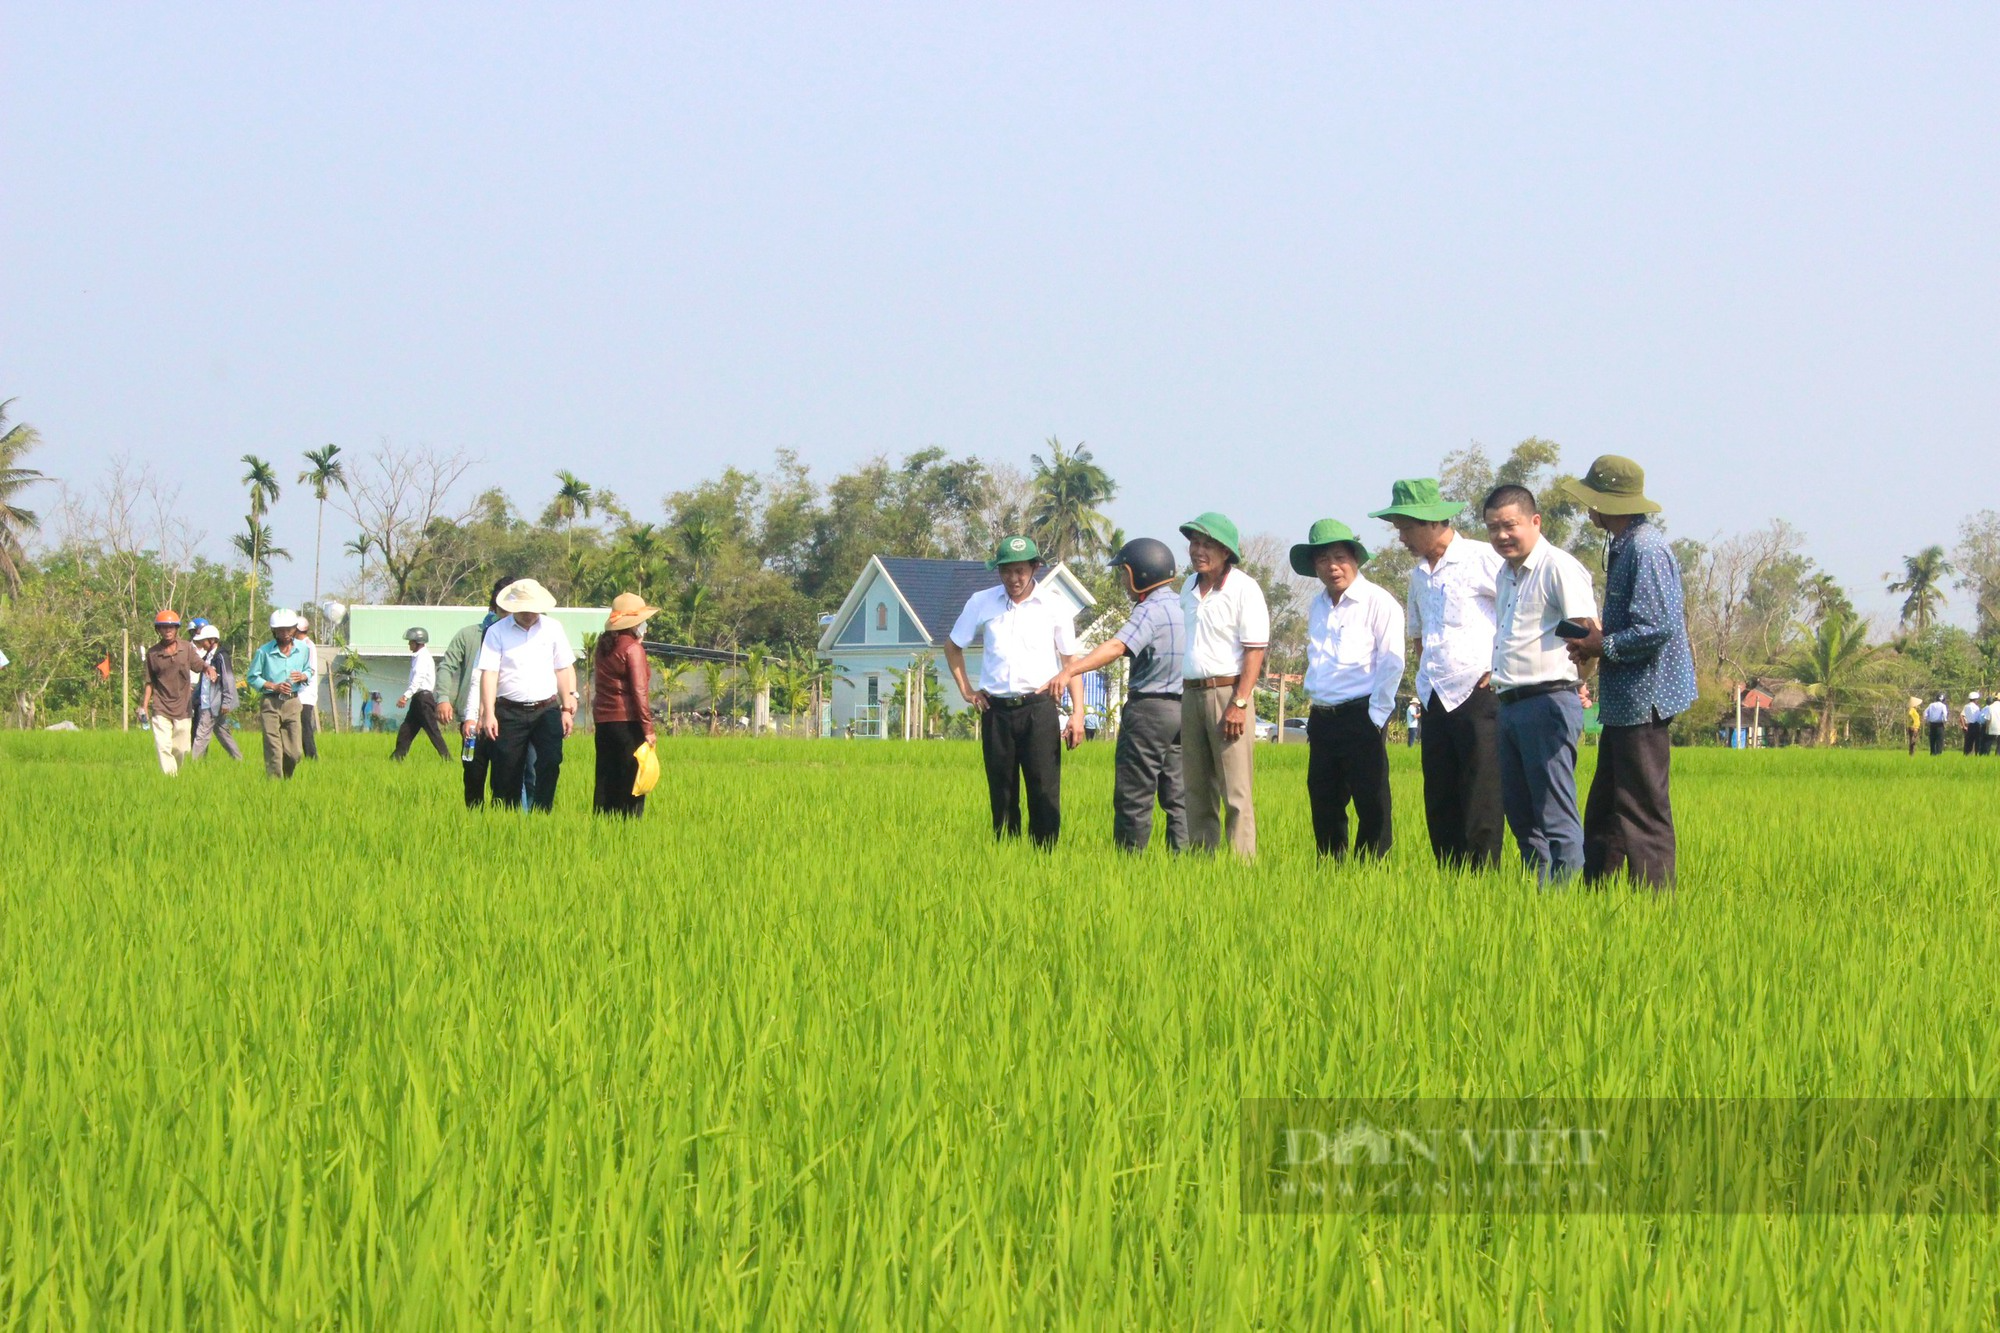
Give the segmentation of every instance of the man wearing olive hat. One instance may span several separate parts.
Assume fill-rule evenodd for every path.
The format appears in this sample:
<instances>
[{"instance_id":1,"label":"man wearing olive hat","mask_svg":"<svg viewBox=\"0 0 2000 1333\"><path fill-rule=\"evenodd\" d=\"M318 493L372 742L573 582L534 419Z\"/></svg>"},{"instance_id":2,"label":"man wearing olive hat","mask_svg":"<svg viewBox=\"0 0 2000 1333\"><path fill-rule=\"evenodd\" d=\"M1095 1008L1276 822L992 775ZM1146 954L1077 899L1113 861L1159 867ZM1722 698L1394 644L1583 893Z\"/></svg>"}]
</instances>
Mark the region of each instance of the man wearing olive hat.
<instances>
[{"instance_id":1,"label":"man wearing olive hat","mask_svg":"<svg viewBox=\"0 0 2000 1333\"><path fill-rule=\"evenodd\" d=\"M1052 847L1060 833L1061 752L1065 741L1072 749L1083 740L1085 710L1080 679L1068 681L1071 707L1068 735L1062 733L1056 698L1046 688L1079 652L1071 608L1059 596L1038 586L1039 547L1030 537L1004 536L988 564L999 573L1000 583L969 598L944 644L948 665L960 693L980 715L980 731L994 837L1018 837L1022 829L1021 797L1025 785L1028 835L1038 847ZM983 635L981 674L976 688L967 675L964 650Z\"/></svg>"},{"instance_id":2,"label":"man wearing olive hat","mask_svg":"<svg viewBox=\"0 0 2000 1333\"><path fill-rule=\"evenodd\" d=\"M1348 803L1353 803L1356 823L1354 851L1380 858L1392 848L1392 807L1384 729L1394 708L1405 659L1405 617L1398 599L1360 573L1371 555L1345 523L1323 518L1312 526L1306 542L1291 547L1290 564L1297 575L1317 578L1323 587L1309 607L1304 688L1311 705L1307 730L1309 746L1307 785L1317 848L1321 856L1344 857L1348 850Z\"/></svg>"},{"instance_id":3,"label":"man wearing olive hat","mask_svg":"<svg viewBox=\"0 0 2000 1333\"><path fill-rule=\"evenodd\" d=\"M1155 799L1164 815L1169 849L1179 853L1187 843L1187 831L1181 749L1182 703L1186 630L1179 591L1172 585L1178 566L1170 547L1156 539L1141 538L1126 542L1110 560L1134 605L1131 616L1117 634L1069 665L1045 688L1054 696L1079 677L1109 665L1123 654L1132 657L1116 747L1113 838L1118 847L1143 852L1150 839Z\"/></svg>"},{"instance_id":4,"label":"man wearing olive hat","mask_svg":"<svg viewBox=\"0 0 2000 1333\"><path fill-rule=\"evenodd\" d=\"M1584 813L1584 877L1589 884L1622 872L1656 890L1671 888L1675 875L1675 837L1669 792L1669 722L1696 702L1697 690L1678 562L1663 531L1648 518L1661 507L1644 495L1644 471L1630 459L1606 455L1595 460L1585 478L1564 483L1565 491L1588 508L1591 522L1611 535L1601 621L1589 625L1587 636L1570 642L1569 653L1578 664L1601 657L1598 692L1602 730L1597 767Z\"/></svg>"},{"instance_id":5,"label":"man wearing olive hat","mask_svg":"<svg viewBox=\"0 0 2000 1333\"><path fill-rule=\"evenodd\" d=\"M1407 603L1408 632L1421 641L1414 689L1422 720L1421 738L1426 817L1431 846L1438 864L1478 870L1496 867L1501 854L1503 819L1498 749L1498 701L1490 684L1497 624L1498 578L1506 562L1491 545L1459 534L1449 521L1466 506L1445 500L1434 478L1396 480L1390 506L1369 516L1388 520L1413 558Z\"/></svg>"},{"instance_id":6,"label":"man wearing olive hat","mask_svg":"<svg viewBox=\"0 0 2000 1333\"><path fill-rule=\"evenodd\" d=\"M1246 859L1256 855L1256 829L1253 799L1254 691L1267 655L1270 629L1268 605L1256 580L1240 569L1240 541L1235 523L1220 513L1208 511L1178 529L1187 540L1193 573L1183 584L1181 596L1189 646L1183 667L1182 750L1191 846L1214 851L1226 834L1233 851Z\"/></svg>"}]
</instances>

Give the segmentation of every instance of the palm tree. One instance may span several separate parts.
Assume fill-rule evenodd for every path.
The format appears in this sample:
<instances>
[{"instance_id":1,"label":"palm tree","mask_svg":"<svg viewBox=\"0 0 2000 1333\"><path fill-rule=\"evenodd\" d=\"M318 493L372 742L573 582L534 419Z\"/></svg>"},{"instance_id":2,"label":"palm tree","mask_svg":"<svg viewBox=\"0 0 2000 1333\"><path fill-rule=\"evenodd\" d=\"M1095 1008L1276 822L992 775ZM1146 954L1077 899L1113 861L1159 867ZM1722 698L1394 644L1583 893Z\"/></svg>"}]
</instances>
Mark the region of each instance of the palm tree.
<instances>
[{"instance_id":1,"label":"palm tree","mask_svg":"<svg viewBox=\"0 0 2000 1333\"><path fill-rule=\"evenodd\" d=\"M1082 444L1068 451L1052 436L1047 461L1039 455L1030 457L1034 469L1033 498L1028 515L1029 534L1035 538L1048 562L1091 557L1104 553L1111 530L1110 521L1098 508L1116 496L1116 484Z\"/></svg>"},{"instance_id":2,"label":"palm tree","mask_svg":"<svg viewBox=\"0 0 2000 1333\"><path fill-rule=\"evenodd\" d=\"M252 563L254 575L265 580L270 578L273 559L290 560L290 551L274 545L270 526L251 523L246 525L245 531L232 536L231 543L236 550Z\"/></svg>"},{"instance_id":3,"label":"palm tree","mask_svg":"<svg viewBox=\"0 0 2000 1333\"><path fill-rule=\"evenodd\" d=\"M298 483L311 486L318 508L315 547L313 602L316 609L320 605L321 585L321 549L323 542L324 507L333 488L347 489L343 463L338 462L339 446L330 443L321 449L305 451L304 456L311 466L298 475Z\"/></svg>"},{"instance_id":4,"label":"palm tree","mask_svg":"<svg viewBox=\"0 0 2000 1333\"><path fill-rule=\"evenodd\" d=\"M629 528L621 537L614 567L619 578L643 595L651 577L651 572L662 559L664 552L663 543L655 524L647 523Z\"/></svg>"},{"instance_id":5,"label":"palm tree","mask_svg":"<svg viewBox=\"0 0 2000 1333\"><path fill-rule=\"evenodd\" d=\"M550 506L550 513L564 526L566 539L566 555L573 567L573 527L578 516L589 517L594 509L594 488L569 470L559 470L555 475L559 483L559 488Z\"/></svg>"},{"instance_id":6,"label":"palm tree","mask_svg":"<svg viewBox=\"0 0 2000 1333\"><path fill-rule=\"evenodd\" d=\"M674 657L663 660L654 670L653 679L661 688L665 722L670 735L673 727L673 697L681 689L683 681L695 664L687 658Z\"/></svg>"},{"instance_id":7,"label":"palm tree","mask_svg":"<svg viewBox=\"0 0 2000 1333\"><path fill-rule=\"evenodd\" d=\"M1912 627L1919 639L1926 633L1946 599L1942 584L1955 570L1941 545L1934 544L1915 555L1905 557L1903 578L1888 584L1888 592L1906 594L1900 613L1900 624Z\"/></svg>"},{"instance_id":8,"label":"palm tree","mask_svg":"<svg viewBox=\"0 0 2000 1333\"><path fill-rule=\"evenodd\" d=\"M1813 625L1820 624L1831 618L1852 618L1856 612L1850 599L1833 575L1822 571L1813 575L1805 584L1804 595L1811 609Z\"/></svg>"},{"instance_id":9,"label":"palm tree","mask_svg":"<svg viewBox=\"0 0 2000 1333\"><path fill-rule=\"evenodd\" d=\"M1867 643L1867 623L1852 616L1832 616L1822 622L1790 664L1792 674L1806 689L1807 695L1820 701L1818 742L1831 745L1835 739L1838 708L1843 698L1851 694L1865 680L1878 652Z\"/></svg>"},{"instance_id":10,"label":"palm tree","mask_svg":"<svg viewBox=\"0 0 2000 1333\"><path fill-rule=\"evenodd\" d=\"M246 453L241 459L248 469L241 482L248 488L250 504L249 527L252 548L248 553L251 565L249 592L249 608L246 627L246 659L255 649L256 592L259 570L267 565L257 544L268 536L263 520L270 504L280 497L279 481L271 463Z\"/></svg>"},{"instance_id":11,"label":"palm tree","mask_svg":"<svg viewBox=\"0 0 2000 1333\"><path fill-rule=\"evenodd\" d=\"M25 560L24 535L39 530L39 518L35 512L21 507L16 501L29 487L49 480L41 472L20 466L20 460L40 443L39 431L29 423L18 423L8 429L6 425L7 410L15 400L0 401L0 578L4 578L10 592L19 593L22 582L21 567Z\"/></svg>"},{"instance_id":12,"label":"palm tree","mask_svg":"<svg viewBox=\"0 0 2000 1333\"><path fill-rule=\"evenodd\" d=\"M719 712L721 705L722 679L725 665L721 662L712 660L700 662L700 668L708 698L709 710L709 736L717 734Z\"/></svg>"}]
</instances>

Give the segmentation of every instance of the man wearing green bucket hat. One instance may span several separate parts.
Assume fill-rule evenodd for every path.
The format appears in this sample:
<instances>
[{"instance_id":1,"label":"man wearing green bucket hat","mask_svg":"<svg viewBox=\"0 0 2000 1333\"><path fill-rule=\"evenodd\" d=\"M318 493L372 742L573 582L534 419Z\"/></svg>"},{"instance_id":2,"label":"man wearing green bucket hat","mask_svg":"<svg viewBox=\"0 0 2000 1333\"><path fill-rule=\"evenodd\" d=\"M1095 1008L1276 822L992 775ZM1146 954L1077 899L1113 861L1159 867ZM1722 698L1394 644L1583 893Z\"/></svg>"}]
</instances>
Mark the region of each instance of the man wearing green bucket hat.
<instances>
[{"instance_id":1,"label":"man wearing green bucket hat","mask_svg":"<svg viewBox=\"0 0 2000 1333\"><path fill-rule=\"evenodd\" d=\"M1596 459L1584 479L1565 482L1565 491L1588 508L1591 523L1611 534L1602 620L1568 648L1577 663L1602 658L1598 691L1602 729L1596 770L1583 813L1585 883L1598 882L1622 872L1657 891L1672 888L1677 862L1670 793L1670 721L1695 703L1697 687L1687 631L1679 564L1663 531L1648 518L1661 508L1644 494L1644 470L1630 459L1607 455Z\"/></svg>"},{"instance_id":2,"label":"man wearing green bucket hat","mask_svg":"<svg viewBox=\"0 0 2000 1333\"><path fill-rule=\"evenodd\" d=\"M1505 562L1491 545L1459 534L1449 521L1466 506L1443 499L1436 479L1396 480L1390 505L1369 515L1389 521L1414 559L1407 598L1408 631L1421 643L1414 693L1422 712L1421 745L1427 827L1433 854L1440 865L1490 870L1500 862L1503 824L1498 748L1498 701L1490 685L1497 620L1498 579Z\"/></svg>"},{"instance_id":3,"label":"man wearing green bucket hat","mask_svg":"<svg viewBox=\"0 0 2000 1333\"><path fill-rule=\"evenodd\" d=\"M998 570L999 583L970 597L944 644L948 665L960 694L979 712L981 743L995 837L1018 837L1022 829L1021 798L1025 785L1028 834L1037 846L1051 847L1059 837L1061 820L1060 789L1063 736L1056 698L1044 689L1080 651L1073 627L1073 610L1054 592L1045 593L1035 579L1041 556L1037 544L1027 536L1011 535L1000 539L989 567ZM1069 681L1071 709L1068 743L1072 749L1083 739L1084 704L1080 679ZM968 677L964 653L976 638L983 638L980 680L976 688Z\"/></svg>"},{"instance_id":4,"label":"man wearing green bucket hat","mask_svg":"<svg viewBox=\"0 0 2000 1333\"><path fill-rule=\"evenodd\" d=\"M1264 667L1270 632L1268 605L1256 580L1239 568L1240 542L1235 524L1221 513L1207 512L1181 525L1194 572L1180 591L1189 640L1183 666L1182 751L1190 846L1213 851L1226 833L1232 849L1245 859L1255 855L1253 691Z\"/></svg>"},{"instance_id":5,"label":"man wearing green bucket hat","mask_svg":"<svg viewBox=\"0 0 2000 1333\"><path fill-rule=\"evenodd\" d=\"M1290 548L1292 570L1323 585L1309 607L1304 687L1311 704L1307 727L1309 747L1307 785L1318 854L1340 858L1348 852L1348 803L1353 803L1356 824L1354 850L1363 856L1385 857L1393 842L1391 791L1383 728L1394 710L1405 658L1405 617L1398 599L1360 573L1370 554L1346 523L1324 518L1313 524L1306 541Z\"/></svg>"}]
</instances>

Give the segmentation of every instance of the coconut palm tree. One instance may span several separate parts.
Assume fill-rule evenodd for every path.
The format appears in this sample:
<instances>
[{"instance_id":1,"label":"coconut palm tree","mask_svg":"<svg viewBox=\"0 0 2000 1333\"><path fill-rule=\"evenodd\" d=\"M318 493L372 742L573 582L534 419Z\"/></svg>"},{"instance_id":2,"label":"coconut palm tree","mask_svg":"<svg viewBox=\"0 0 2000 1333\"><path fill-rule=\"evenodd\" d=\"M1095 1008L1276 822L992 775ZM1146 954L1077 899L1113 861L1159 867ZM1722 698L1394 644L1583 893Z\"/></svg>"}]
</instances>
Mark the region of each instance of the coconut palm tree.
<instances>
[{"instance_id":1,"label":"coconut palm tree","mask_svg":"<svg viewBox=\"0 0 2000 1333\"><path fill-rule=\"evenodd\" d=\"M249 523L244 531L231 537L231 544L246 560L251 561L256 576L266 581L271 577L273 559L290 560L290 551L274 544L270 526Z\"/></svg>"},{"instance_id":2,"label":"coconut palm tree","mask_svg":"<svg viewBox=\"0 0 2000 1333\"><path fill-rule=\"evenodd\" d=\"M664 555L664 544L655 524L647 523L631 527L620 538L614 564L618 577L643 596L653 571L661 563Z\"/></svg>"},{"instance_id":3,"label":"coconut palm tree","mask_svg":"<svg viewBox=\"0 0 2000 1333\"><path fill-rule=\"evenodd\" d=\"M1820 704L1818 742L1829 745L1835 740L1838 711L1841 702L1862 687L1870 676L1878 650L1867 643L1867 623L1852 616L1832 616L1823 621L1790 663L1791 673Z\"/></svg>"},{"instance_id":4,"label":"coconut palm tree","mask_svg":"<svg viewBox=\"0 0 2000 1333\"><path fill-rule=\"evenodd\" d=\"M692 661L686 658L674 657L663 660L653 670L653 680L660 687L664 713L664 720L670 735L673 728L673 698L682 688L682 683L694 666Z\"/></svg>"},{"instance_id":5,"label":"coconut palm tree","mask_svg":"<svg viewBox=\"0 0 2000 1333\"><path fill-rule=\"evenodd\" d=\"M1105 551L1112 523L1098 508L1116 496L1116 484L1082 444L1068 451L1052 436L1046 461L1041 455L1031 456L1033 499L1027 515L1029 530L1049 562L1097 556Z\"/></svg>"},{"instance_id":6,"label":"coconut palm tree","mask_svg":"<svg viewBox=\"0 0 2000 1333\"><path fill-rule=\"evenodd\" d=\"M0 401L0 575L10 592L19 593L22 584L21 567L25 560L24 536L40 529L37 513L20 506L17 501L29 487L49 480L42 472L20 466L21 459L40 443L39 431L29 423L17 423L9 429L6 424L7 410L15 400Z\"/></svg>"},{"instance_id":7,"label":"coconut palm tree","mask_svg":"<svg viewBox=\"0 0 2000 1333\"><path fill-rule=\"evenodd\" d=\"M1919 639L1925 634L1947 598L1943 590L1944 582L1955 570L1941 545L1933 544L1917 554L1904 557L1904 571L1902 579L1889 583L1888 592L1906 594L1900 613L1900 624L1913 629Z\"/></svg>"},{"instance_id":8,"label":"coconut palm tree","mask_svg":"<svg viewBox=\"0 0 2000 1333\"><path fill-rule=\"evenodd\" d=\"M578 517L589 517L593 512L595 504L593 487L568 470L559 470L555 475L559 483L559 488L547 512L564 526L566 540L565 553L569 564L574 567L573 546L573 528Z\"/></svg>"},{"instance_id":9,"label":"coconut palm tree","mask_svg":"<svg viewBox=\"0 0 2000 1333\"><path fill-rule=\"evenodd\" d=\"M251 568L249 591L249 609L246 626L246 659L255 650L256 594L259 571L269 563L262 558L258 543L269 535L263 521L269 506L279 498L281 488L271 463L246 453L241 459L248 469L242 480L249 492L250 512L248 518L252 549L248 552Z\"/></svg>"},{"instance_id":10,"label":"coconut palm tree","mask_svg":"<svg viewBox=\"0 0 2000 1333\"><path fill-rule=\"evenodd\" d=\"M321 550L323 543L324 509L330 493L335 488L345 490L347 485L343 464L338 461L340 447L330 443L321 449L305 451L304 457L311 466L298 474L298 483L311 487L318 509L315 542L313 601L315 609L321 604Z\"/></svg>"}]
</instances>

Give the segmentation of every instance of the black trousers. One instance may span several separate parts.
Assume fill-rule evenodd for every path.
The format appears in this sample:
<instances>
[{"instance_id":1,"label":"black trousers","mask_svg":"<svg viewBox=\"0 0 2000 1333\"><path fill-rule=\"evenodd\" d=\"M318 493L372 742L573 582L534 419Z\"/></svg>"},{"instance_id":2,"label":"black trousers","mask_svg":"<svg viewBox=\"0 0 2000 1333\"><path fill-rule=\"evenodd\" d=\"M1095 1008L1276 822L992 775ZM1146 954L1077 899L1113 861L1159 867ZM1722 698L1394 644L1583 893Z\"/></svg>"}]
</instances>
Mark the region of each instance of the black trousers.
<instances>
[{"instance_id":1,"label":"black trousers","mask_svg":"<svg viewBox=\"0 0 2000 1333\"><path fill-rule=\"evenodd\" d=\"M496 743L481 734L475 734L473 758L462 763L464 798L467 808L479 808L484 803L492 755ZM518 788L514 794L513 802L519 802Z\"/></svg>"},{"instance_id":2,"label":"black trousers","mask_svg":"<svg viewBox=\"0 0 2000 1333\"><path fill-rule=\"evenodd\" d=\"M593 807L599 813L620 814L635 817L643 813L646 797L630 794L639 769L634 753L645 740L645 730L639 723L627 721L597 721L595 725L595 781Z\"/></svg>"},{"instance_id":3,"label":"black trousers","mask_svg":"<svg viewBox=\"0 0 2000 1333\"><path fill-rule=\"evenodd\" d=\"M1320 854L1343 858L1348 852L1348 804L1352 801L1355 817L1354 851L1361 855L1385 856L1393 845L1392 812L1386 744L1382 730L1371 720L1366 698L1331 708L1314 705L1307 721L1309 747L1307 783L1316 843Z\"/></svg>"},{"instance_id":4,"label":"black trousers","mask_svg":"<svg viewBox=\"0 0 2000 1333\"><path fill-rule=\"evenodd\" d=\"M1661 890L1672 889L1675 877L1676 847L1669 788L1670 764L1669 721L1656 718L1634 726L1604 726L1600 737L1597 766L1584 811L1584 878L1587 885L1625 871L1636 882Z\"/></svg>"},{"instance_id":5,"label":"black trousers","mask_svg":"<svg viewBox=\"0 0 2000 1333\"><path fill-rule=\"evenodd\" d=\"M563 756L563 736L560 710L552 700L533 705L502 699L495 704L500 733L496 739L480 741L481 748L491 747L490 770L494 798L504 806L518 800L530 749L534 752L536 774L531 800L532 807L543 812L552 809Z\"/></svg>"},{"instance_id":6,"label":"black trousers","mask_svg":"<svg viewBox=\"0 0 2000 1333\"><path fill-rule=\"evenodd\" d=\"M1500 861L1504 823L1498 754L1498 699L1491 688L1477 688L1454 710L1447 710L1434 690L1425 705L1421 733L1421 753L1428 834L1438 864L1476 870L1494 869Z\"/></svg>"},{"instance_id":7,"label":"black trousers","mask_svg":"<svg viewBox=\"0 0 2000 1333\"><path fill-rule=\"evenodd\" d=\"M319 757L316 745L316 731L317 707L301 707L300 733L302 758L315 760Z\"/></svg>"},{"instance_id":8,"label":"black trousers","mask_svg":"<svg viewBox=\"0 0 2000 1333\"><path fill-rule=\"evenodd\" d=\"M1929 744L1929 751L1932 756L1937 756L1943 754L1944 746L1945 723L1941 722L1931 722L1927 724Z\"/></svg>"},{"instance_id":9,"label":"black trousers","mask_svg":"<svg viewBox=\"0 0 2000 1333\"><path fill-rule=\"evenodd\" d=\"M396 744L392 757L399 761L405 758L415 737L420 731L427 735L442 758L450 758L450 752L437 719L436 697L432 691L420 690L411 695L408 709L398 729Z\"/></svg>"},{"instance_id":10,"label":"black trousers","mask_svg":"<svg viewBox=\"0 0 2000 1333\"><path fill-rule=\"evenodd\" d=\"M1052 696L1037 694L1025 703L1012 706L990 705L981 716L981 741L995 836L1019 836L1022 830L1021 787L1026 788L1028 834L1037 845L1053 846L1060 834L1061 735L1057 703Z\"/></svg>"},{"instance_id":11,"label":"black trousers","mask_svg":"<svg viewBox=\"0 0 2000 1333\"><path fill-rule=\"evenodd\" d=\"M1975 755L1978 742L1978 728L1974 725L1968 725L1964 728L1963 747L1963 753L1968 756Z\"/></svg>"},{"instance_id":12,"label":"black trousers","mask_svg":"<svg viewBox=\"0 0 2000 1333\"><path fill-rule=\"evenodd\" d=\"M1129 697L1123 707L1115 753L1113 838L1117 847L1142 852L1151 840L1155 800L1165 816L1168 845L1176 853L1186 847L1187 823L1181 753L1181 700L1176 696Z\"/></svg>"}]
</instances>

